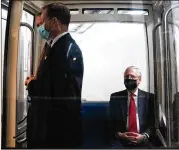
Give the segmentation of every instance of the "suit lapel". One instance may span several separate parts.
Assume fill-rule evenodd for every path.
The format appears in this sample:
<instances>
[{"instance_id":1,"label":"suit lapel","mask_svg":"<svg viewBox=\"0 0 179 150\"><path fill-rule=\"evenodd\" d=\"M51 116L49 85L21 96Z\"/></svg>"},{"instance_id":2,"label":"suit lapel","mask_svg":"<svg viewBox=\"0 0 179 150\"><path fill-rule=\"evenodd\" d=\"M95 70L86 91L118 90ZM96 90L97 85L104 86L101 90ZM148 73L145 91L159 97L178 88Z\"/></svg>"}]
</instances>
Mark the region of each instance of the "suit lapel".
<instances>
[{"instance_id":1,"label":"suit lapel","mask_svg":"<svg viewBox=\"0 0 179 150\"><path fill-rule=\"evenodd\" d=\"M145 105L146 99L145 101L146 97L145 93L140 90L138 90L138 108L137 106L138 112L139 121L140 127L143 121L143 116L145 109Z\"/></svg>"}]
</instances>

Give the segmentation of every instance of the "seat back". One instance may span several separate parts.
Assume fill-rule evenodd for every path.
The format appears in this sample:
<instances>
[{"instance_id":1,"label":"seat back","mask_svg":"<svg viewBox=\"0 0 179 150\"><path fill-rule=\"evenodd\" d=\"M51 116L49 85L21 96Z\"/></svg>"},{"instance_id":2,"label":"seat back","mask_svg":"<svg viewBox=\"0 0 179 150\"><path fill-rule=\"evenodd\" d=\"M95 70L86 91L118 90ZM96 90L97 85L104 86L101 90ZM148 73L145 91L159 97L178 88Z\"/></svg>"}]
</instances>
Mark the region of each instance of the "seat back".
<instances>
[{"instance_id":1,"label":"seat back","mask_svg":"<svg viewBox=\"0 0 179 150\"><path fill-rule=\"evenodd\" d=\"M105 148L108 146L109 140L109 135L108 116L108 108L109 102L86 102L82 104L82 108L83 126L83 134L84 132L83 143L82 148Z\"/></svg>"}]
</instances>

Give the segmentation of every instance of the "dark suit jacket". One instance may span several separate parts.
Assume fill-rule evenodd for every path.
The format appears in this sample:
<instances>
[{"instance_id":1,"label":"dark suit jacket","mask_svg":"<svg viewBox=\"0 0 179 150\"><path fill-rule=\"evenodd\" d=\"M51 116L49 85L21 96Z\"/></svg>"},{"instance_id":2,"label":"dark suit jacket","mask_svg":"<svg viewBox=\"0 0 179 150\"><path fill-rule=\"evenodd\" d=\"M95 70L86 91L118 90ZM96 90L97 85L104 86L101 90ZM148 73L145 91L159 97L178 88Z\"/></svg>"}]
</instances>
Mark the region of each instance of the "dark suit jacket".
<instances>
[{"instance_id":1,"label":"dark suit jacket","mask_svg":"<svg viewBox=\"0 0 179 150\"><path fill-rule=\"evenodd\" d=\"M72 148L76 147L80 145L82 141L82 135L81 108L81 93L83 74L83 59L82 54L80 49L76 43L68 33L62 37L54 44L52 48L48 46L45 59L41 60L37 75L37 79L30 82L28 86L28 92L31 99L31 104L28 111L27 124L27 142L29 148Z\"/></svg>"},{"instance_id":2,"label":"dark suit jacket","mask_svg":"<svg viewBox=\"0 0 179 150\"><path fill-rule=\"evenodd\" d=\"M127 106L128 96L127 90L123 90L125 91L122 91L111 94L110 103L110 120L112 136L115 138L115 134L118 132L127 132L126 126L127 122L128 104ZM150 93L143 91L139 89L138 92L138 113L139 119L140 133L147 133L151 138L155 124L154 101L154 95Z\"/></svg>"}]
</instances>

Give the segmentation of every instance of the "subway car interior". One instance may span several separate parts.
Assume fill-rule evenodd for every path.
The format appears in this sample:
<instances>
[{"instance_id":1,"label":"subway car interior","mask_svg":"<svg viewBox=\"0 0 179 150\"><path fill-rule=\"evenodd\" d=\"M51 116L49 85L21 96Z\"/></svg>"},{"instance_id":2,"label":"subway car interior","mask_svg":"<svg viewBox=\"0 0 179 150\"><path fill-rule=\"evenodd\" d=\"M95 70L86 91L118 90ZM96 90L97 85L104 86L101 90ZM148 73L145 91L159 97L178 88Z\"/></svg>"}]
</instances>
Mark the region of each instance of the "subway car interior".
<instances>
[{"instance_id":1,"label":"subway car interior","mask_svg":"<svg viewBox=\"0 0 179 150\"><path fill-rule=\"evenodd\" d=\"M155 147L166 148L178 147L179 143L179 101L176 96L179 91L179 1L169 0L123 0L117 0L113 1L103 0L86 0L38 1L31 0L27 1L5 0L1 0L1 53L0 57L1 71L1 132L1 148L27 148L26 141L26 128L27 124L26 119L28 107L28 93L24 84L25 79L35 71L45 40L41 40L35 21L36 15L42 11L42 7L48 4L56 2L62 2L70 9L71 17L71 21L69 25L69 32L82 50L84 62L84 73L82 89L82 107L81 112L83 120L83 148L91 149L92 148L107 148L109 138L108 127L108 111L110 94L125 89L123 81L124 73L125 69L129 66L137 66L140 70L142 74L142 81L139 88L145 91L155 94L155 105L156 109L155 116L155 120L156 134L161 144Z\"/></svg>"}]
</instances>

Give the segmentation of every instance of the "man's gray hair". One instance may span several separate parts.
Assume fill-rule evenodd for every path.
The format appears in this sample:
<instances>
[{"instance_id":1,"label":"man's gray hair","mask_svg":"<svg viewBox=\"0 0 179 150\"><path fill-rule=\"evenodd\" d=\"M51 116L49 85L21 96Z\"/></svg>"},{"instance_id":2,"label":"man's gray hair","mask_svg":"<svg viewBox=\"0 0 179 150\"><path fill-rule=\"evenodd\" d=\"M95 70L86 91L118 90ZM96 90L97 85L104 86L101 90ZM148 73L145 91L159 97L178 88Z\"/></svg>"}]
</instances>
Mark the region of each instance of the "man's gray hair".
<instances>
[{"instance_id":1,"label":"man's gray hair","mask_svg":"<svg viewBox=\"0 0 179 150\"><path fill-rule=\"evenodd\" d=\"M139 78L141 78L142 75L139 69L140 68L138 68L134 66L129 66L125 71L125 73L128 69L132 69L135 70L136 73Z\"/></svg>"}]
</instances>

